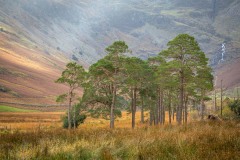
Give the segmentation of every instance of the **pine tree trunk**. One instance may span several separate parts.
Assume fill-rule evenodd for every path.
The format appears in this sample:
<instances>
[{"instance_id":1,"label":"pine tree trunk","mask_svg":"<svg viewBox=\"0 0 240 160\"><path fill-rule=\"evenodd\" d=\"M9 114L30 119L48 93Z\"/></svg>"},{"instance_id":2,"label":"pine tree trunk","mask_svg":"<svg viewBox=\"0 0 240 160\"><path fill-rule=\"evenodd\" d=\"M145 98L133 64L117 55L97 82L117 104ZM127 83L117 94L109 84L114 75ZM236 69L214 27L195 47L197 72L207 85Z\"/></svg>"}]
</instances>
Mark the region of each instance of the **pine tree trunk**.
<instances>
[{"instance_id":1,"label":"pine tree trunk","mask_svg":"<svg viewBox=\"0 0 240 160\"><path fill-rule=\"evenodd\" d=\"M160 111L158 103L155 103L157 104L155 117L156 117L155 121L156 125L158 125L160 121ZM158 100L156 101L158 102Z\"/></svg>"},{"instance_id":2,"label":"pine tree trunk","mask_svg":"<svg viewBox=\"0 0 240 160\"><path fill-rule=\"evenodd\" d=\"M162 100L161 89L159 89L158 92L159 97L158 98L158 103L159 107L158 105L159 111L159 121L161 125L163 123L162 110Z\"/></svg>"},{"instance_id":3,"label":"pine tree trunk","mask_svg":"<svg viewBox=\"0 0 240 160\"><path fill-rule=\"evenodd\" d=\"M135 87L132 91L132 129L136 128L135 127L135 122L136 108L136 89Z\"/></svg>"},{"instance_id":4,"label":"pine tree trunk","mask_svg":"<svg viewBox=\"0 0 240 160\"><path fill-rule=\"evenodd\" d=\"M175 119L175 109L173 107L172 112L172 118L174 122Z\"/></svg>"},{"instance_id":5,"label":"pine tree trunk","mask_svg":"<svg viewBox=\"0 0 240 160\"><path fill-rule=\"evenodd\" d=\"M152 109L150 109L150 123L149 121L150 126L152 126L154 118L153 119L153 115L154 117Z\"/></svg>"},{"instance_id":6,"label":"pine tree trunk","mask_svg":"<svg viewBox=\"0 0 240 160\"><path fill-rule=\"evenodd\" d=\"M71 108L71 97L69 101L68 114L68 129L71 129L71 119L70 114L71 116L70 112Z\"/></svg>"},{"instance_id":7,"label":"pine tree trunk","mask_svg":"<svg viewBox=\"0 0 240 160\"><path fill-rule=\"evenodd\" d=\"M165 107L166 106L162 105L162 124L165 124Z\"/></svg>"},{"instance_id":8,"label":"pine tree trunk","mask_svg":"<svg viewBox=\"0 0 240 160\"><path fill-rule=\"evenodd\" d=\"M164 96L163 98L164 94L162 90L161 93L161 121L162 123L160 124L164 124L165 122L165 107L163 103L163 100Z\"/></svg>"},{"instance_id":9,"label":"pine tree trunk","mask_svg":"<svg viewBox=\"0 0 240 160\"><path fill-rule=\"evenodd\" d=\"M175 118L175 113L173 108L172 110L172 119L174 122Z\"/></svg>"},{"instance_id":10,"label":"pine tree trunk","mask_svg":"<svg viewBox=\"0 0 240 160\"><path fill-rule=\"evenodd\" d=\"M187 125L188 121L188 101L185 106L185 122Z\"/></svg>"},{"instance_id":11,"label":"pine tree trunk","mask_svg":"<svg viewBox=\"0 0 240 160\"><path fill-rule=\"evenodd\" d=\"M158 94L156 95L158 95L156 105L157 103L157 108L156 106L157 112L157 124L159 124L160 123L161 125L161 104L160 99L161 97L160 92L160 88L158 88L157 91Z\"/></svg>"},{"instance_id":12,"label":"pine tree trunk","mask_svg":"<svg viewBox=\"0 0 240 160\"><path fill-rule=\"evenodd\" d=\"M237 88L237 100L239 100L240 99L239 96L239 90L238 89L240 88Z\"/></svg>"},{"instance_id":13,"label":"pine tree trunk","mask_svg":"<svg viewBox=\"0 0 240 160\"><path fill-rule=\"evenodd\" d=\"M215 113L218 109L217 108L217 103L216 90L214 92L214 105Z\"/></svg>"},{"instance_id":14,"label":"pine tree trunk","mask_svg":"<svg viewBox=\"0 0 240 160\"><path fill-rule=\"evenodd\" d=\"M168 106L169 114L169 124L171 124L171 116L172 118L171 113L171 95L169 91L169 102Z\"/></svg>"},{"instance_id":15,"label":"pine tree trunk","mask_svg":"<svg viewBox=\"0 0 240 160\"><path fill-rule=\"evenodd\" d=\"M71 110L72 106L71 108L72 98L72 89L70 89L69 96L69 100L68 113L68 129L71 129Z\"/></svg>"},{"instance_id":16,"label":"pine tree trunk","mask_svg":"<svg viewBox=\"0 0 240 160\"><path fill-rule=\"evenodd\" d=\"M153 120L155 126L156 124L156 111L154 109L153 114Z\"/></svg>"},{"instance_id":17,"label":"pine tree trunk","mask_svg":"<svg viewBox=\"0 0 240 160\"><path fill-rule=\"evenodd\" d=\"M176 114L176 120L179 125L182 123L181 120L182 113L180 107L180 103L177 107Z\"/></svg>"},{"instance_id":18,"label":"pine tree trunk","mask_svg":"<svg viewBox=\"0 0 240 160\"><path fill-rule=\"evenodd\" d=\"M185 117L185 124L187 124L188 116L187 106L188 100L188 96L186 94L185 98L185 102L184 106L185 114L184 113Z\"/></svg>"},{"instance_id":19,"label":"pine tree trunk","mask_svg":"<svg viewBox=\"0 0 240 160\"><path fill-rule=\"evenodd\" d=\"M144 101L142 96L141 99L141 104L142 102L141 107L141 122L143 125L144 121Z\"/></svg>"},{"instance_id":20,"label":"pine tree trunk","mask_svg":"<svg viewBox=\"0 0 240 160\"><path fill-rule=\"evenodd\" d=\"M74 105L74 116L73 114L74 118L73 116L74 125L74 129L76 129L76 107Z\"/></svg>"},{"instance_id":21,"label":"pine tree trunk","mask_svg":"<svg viewBox=\"0 0 240 160\"><path fill-rule=\"evenodd\" d=\"M169 105L169 110L170 108L169 113L169 124L173 123L172 122L172 118L171 107Z\"/></svg>"},{"instance_id":22,"label":"pine tree trunk","mask_svg":"<svg viewBox=\"0 0 240 160\"><path fill-rule=\"evenodd\" d=\"M114 84L113 89L113 95L111 107L110 118L110 128L113 129L114 127L114 112L116 97L116 92L117 88L116 84Z\"/></svg>"},{"instance_id":23,"label":"pine tree trunk","mask_svg":"<svg viewBox=\"0 0 240 160\"><path fill-rule=\"evenodd\" d=\"M185 121L185 117L184 119L185 115L185 106L182 111L182 122L184 125Z\"/></svg>"},{"instance_id":24,"label":"pine tree trunk","mask_svg":"<svg viewBox=\"0 0 240 160\"><path fill-rule=\"evenodd\" d=\"M205 119L204 118L204 114L205 106L203 98L201 100L201 120Z\"/></svg>"},{"instance_id":25,"label":"pine tree trunk","mask_svg":"<svg viewBox=\"0 0 240 160\"><path fill-rule=\"evenodd\" d=\"M179 73L181 74L180 81L181 79L180 84L180 97L179 95L180 100L180 104L178 105L177 114L177 121L179 125L182 123L182 116L183 102L184 90L184 85L183 87L184 83L183 85L184 81L183 73L181 72Z\"/></svg>"}]
</instances>

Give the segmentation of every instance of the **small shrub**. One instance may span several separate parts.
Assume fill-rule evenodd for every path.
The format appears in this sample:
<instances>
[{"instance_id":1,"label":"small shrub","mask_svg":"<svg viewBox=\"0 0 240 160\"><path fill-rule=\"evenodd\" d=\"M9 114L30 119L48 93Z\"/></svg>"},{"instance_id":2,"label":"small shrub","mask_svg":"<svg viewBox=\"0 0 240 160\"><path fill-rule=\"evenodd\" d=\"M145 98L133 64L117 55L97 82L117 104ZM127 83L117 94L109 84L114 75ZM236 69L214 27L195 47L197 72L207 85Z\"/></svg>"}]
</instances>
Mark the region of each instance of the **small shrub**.
<instances>
[{"instance_id":1,"label":"small shrub","mask_svg":"<svg viewBox=\"0 0 240 160\"><path fill-rule=\"evenodd\" d=\"M240 117L240 100L236 100L234 101L229 103L229 106L232 111L239 117Z\"/></svg>"},{"instance_id":2,"label":"small shrub","mask_svg":"<svg viewBox=\"0 0 240 160\"><path fill-rule=\"evenodd\" d=\"M76 126L77 127L82 123L84 123L84 119L85 120L87 116L85 115L77 115L76 118L76 122L75 120ZM65 116L62 118L63 124L63 128L68 128L68 118L69 117ZM71 128L75 127L74 126L74 121L72 117Z\"/></svg>"},{"instance_id":3,"label":"small shrub","mask_svg":"<svg viewBox=\"0 0 240 160\"><path fill-rule=\"evenodd\" d=\"M222 118L225 120L231 120L235 117L235 113L232 111L230 107L224 107L222 111Z\"/></svg>"}]
</instances>

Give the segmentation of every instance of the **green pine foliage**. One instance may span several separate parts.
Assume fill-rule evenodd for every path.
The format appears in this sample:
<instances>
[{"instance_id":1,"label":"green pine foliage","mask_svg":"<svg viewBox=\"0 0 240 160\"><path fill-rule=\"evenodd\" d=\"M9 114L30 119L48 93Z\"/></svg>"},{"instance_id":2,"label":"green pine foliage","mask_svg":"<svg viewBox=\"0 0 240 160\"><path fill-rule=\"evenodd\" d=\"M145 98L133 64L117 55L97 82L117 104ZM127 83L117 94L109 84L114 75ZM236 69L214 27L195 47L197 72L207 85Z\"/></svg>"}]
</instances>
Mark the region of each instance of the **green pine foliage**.
<instances>
[{"instance_id":1,"label":"green pine foliage","mask_svg":"<svg viewBox=\"0 0 240 160\"><path fill-rule=\"evenodd\" d=\"M57 102L61 102L68 101L68 108L67 115L67 119L66 121L64 117L63 120L63 124L64 128L66 126L65 124L67 121L68 125L68 129L75 128L76 128L79 123L80 121L81 123L81 118L79 121L77 111L79 114L79 110L75 110L78 108L76 106L72 107L72 102L73 104L76 100L77 99L75 91L79 88L83 86L84 86L85 81L86 77L86 73L83 67L79 65L75 62L71 62L67 64L65 69L62 73L61 77L56 80L56 83L64 84L68 86L69 88L68 92L58 96L56 100ZM85 119L84 117L83 121ZM72 124L73 122L73 126Z\"/></svg>"},{"instance_id":2,"label":"green pine foliage","mask_svg":"<svg viewBox=\"0 0 240 160\"><path fill-rule=\"evenodd\" d=\"M156 57L151 57L146 61L136 57L129 57L127 53L131 53L127 44L123 41L117 41L106 48L107 55L89 67L88 73L85 72L82 66L79 66L74 62L68 64L63 72L61 77L56 81L59 83L64 83L70 86L70 92L60 95L56 101L60 102L68 100L70 105L68 115L69 126L70 126L71 116L72 109L71 104L75 95L73 92L76 87L84 87L84 93L79 102L79 106L85 110L93 117L101 117L110 120L110 128L114 128L114 120L121 115L121 110L128 110L132 115L132 128L135 128L135 114L138 108L141 107L141 116L146 111L150 111L150 124L164 124L165 120L165 111L169 112L170 122L171 120L171 115L177 115L177 120L180 125L182 122L187 123L188 107L188 103L201 103L201 107L202 119L204 116L204 103L207 92L212 90L213 86L213 80L212 71L208 64L208 60L195 39L195 38L187 34L181 34L167 43L168 49L161 51ZM75 110L76 116L81 110ZM142 124L144 121L144 116L142 116Z\"/></svg>"}]
</instances>

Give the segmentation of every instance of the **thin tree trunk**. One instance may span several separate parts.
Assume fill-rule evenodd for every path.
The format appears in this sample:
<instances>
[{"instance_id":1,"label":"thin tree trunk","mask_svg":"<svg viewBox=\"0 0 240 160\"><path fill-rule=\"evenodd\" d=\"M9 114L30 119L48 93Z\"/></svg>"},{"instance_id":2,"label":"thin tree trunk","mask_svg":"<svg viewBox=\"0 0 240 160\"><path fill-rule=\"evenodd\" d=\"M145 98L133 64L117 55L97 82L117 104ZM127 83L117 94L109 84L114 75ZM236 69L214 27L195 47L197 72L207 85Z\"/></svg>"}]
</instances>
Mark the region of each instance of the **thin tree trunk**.
<instances>
[{"instance_id":1,"label":"thin tree trunk","mask_svg":"<svg viewBox=\"0 0 240 160\"><path fill-rule=\"evenodd\" d=\"M187 106L188 100L188 96L186 94L185 99L185 105L184 103L185 107L184 109L185 111L185 115L184 113L185 117L185 124L187 124L188 115Z\"/></svg>"},{"instance_id":2,"label":"thin tree trunk","mask_svg":"<svg viewBox=\"0 0 240 160\"><path fill-rule=\"evenodd\" d=\"M153 117L153 115L154 117L152 109L150 109L150 122L149 123L151 127L154 119Z\"/></svg>"},{"instance_id":3,"label":"thin tree trunk","mask_svg":"<svg viewBox=\"0 0 240 160\"><path fill-rule=\"evenodd\" d=\"M71 116L70 112L71 108L71 97L69 101L68 114L68 129L71 129L71 119L70 114Z\"/></svg>"},{"instance_id":4,"label":"thin tree trunk","mask_svg":"<svg viewBox=\"0 0 240 160\"><path fill-rule=\"evenodd\" d=\"M163 124L163 109L162 96L162 92L159 88L159 97L158 101L159 105L159 115L160 113L159 118L160 124Z\"/></svg>"},{"instance_id":5,"label":"thin tree trunk","mask_svg":"<svg viewBox=\"0 0 240 160\"><path fill-rule=\"evenodd\" d=\"M180 104L178 105L177 114L177 121L179 125L182 123L182 117L183 103L184 89L184 85L183 87L184 83L183 85L184 81L184 79L182 74L183 74L181 71L180 84L180 97L179 95L180 100Z\"/></svg>"},{"instance_id":6,"label":"thin tree trunk","mask_svg":"<svg viewBox=\"0 0 240 160\"><path fill-rule=\"evenodd\" d=\"M162 114L163 120L163 124L165 124L165 106L163 104Z\"/></svg>"},{"instance_id":7,"label":"thin tree trunk","mask_svg":"<svg viewBox=\"0 0 240 160\"><path fill-rule=\"evenodd\" d=\"M203 98L201 100L201 107L202 105L201 110L201 118L203 121L204 117L204 114L205 106Z\"/></svg>"},{"instance_id":8,"label":"thin tree trunk","mask_svg":"<svg viewBox=\"0 0 240 160\"><path fill-rule=\"evenodd\" d=\"M132 129L136 128L135 127L135 122L136 108L136 89L135 87L132 91L133 96L132 94L133 97L132 100Z\"/></svg>"},{"instance_id":9,"label":"thin tree trunk","mask_svg":"<svg viewBox=\"0 0 240 160\"><path fill-rule=\"evenodd\" d=\"M185 108L183 108L182 113L182 122L184 125L185 121L185 117L184 119L185 115Z\"/></svg>"},{"instance_id":10,"label":"thin tree trunk","mask_svg":"<svg viewBox=\"0 0 240 160\"><path fill-rule=\"evenodd\" d=\"M69 96L69 100L68 113L68 129L71 129L71 110L72 106L71 108L72 98L72 89L70 89Z\"/></svg>"},{"instance_id":11,"label":"thin tree trunk","mask_svg":"<svg viewBox=\"0 0 240 160\"><path fill-rule=\"evenodd\" d=\"M74 118L73 116L74 125L74 129L76 129L76 106L74 106L74 116L73 114Z\"/></svg>"},{"instance_id":12,"label":"thin tree trunk","mask_svg":"<svg viewBox=\"0 0 240 160\"><path fill-rule=\"evenodd\" d=\"M142 102L141 107L141 122L143 125L144 121L144 101L142 96L141 99L141 104Z\"/></svg>"},{"instance_id":13,"label":"thin tree trunk","mask_svg":"<svg viewBox=\"0 0 240 160\"><path fill-rule=\"evenodd\" d=\"M161 89L159 88L158 87L157 93L158 97L157 98L157 124L160 123L161 125L161 92L160 94Z\"/></svg>"},{"instance_id":14,"label":"thin tree trunk","mask_svg":"<svg viewBox=\"0 0 240 160\"><path fill-rule=\"evenodd\" d=\"M169 124L173 123L172 122L171 120L172 120L171 108L171 104L169 107L170 111L169 109Z\"/></svg>"},{"instance_id":15,"label":"thin tree trunk","mask_svg":"<svg viewBox=\"0 0 240 160\"><path fill-rule=\"evenodd\" d=\"M155 126L156 124L156 111L154 107L153 114L153 120Z\"/></svg>"},{"instance_id":16,"label":"thin tree trunk","mask_svg":"<svg viewBox=\"0 0 240 160\"><path fill-rule=\"evenodd\" d=\"M159 124L159 110L157 102L156 103L156 107L154 109L154 124L157 125ZM157 101L157 100L156 99L156 101Z\"/></svg>"},{"instance_id":17,"label":"thin tree trunk","mask_svg":"<svg viewBox=\"0 0 240 160\"><path fill-rule=\"evenodd\" d=\"M182 123L185 124L185 98L186 96L184 92L183 97L183 102L182 115Z\"/></svg>"},{"instance_id":18,"label":"thin tree trunk","mask_svg":"<svg viewBox=\"0 0 240 160\"><path fill-rule=\"evenodd\" d=\"M171 113L171 96L170 91L168 97L169 95L169 102L168 106L169 114L169 124L171 124L171 116L172 118Z\"/></svg>"},{"instance_id":19,"label":"thin tree trunk","mask_svg":"<svg viewBox=\"0 0 240 160\"><path fill-rule=\"evenodd\" d=\"M239 100L239 90L238 89L240 88L237 88L237 100Z\"/></svg>"},{"instance_id":20,"label":"thin tree trunk","mask_svg":"<svg viewBox=\"0 0 240 160\"><path fill-rule=\"evenodd\" d=\"M162 124L166 123L165 122L165 107L163 103L163 98L164 94L162 90L161 95L161 106L162 110L161 110Z\"/></svg>"},{"instance_id":21,"label":"thin tree trunk","mask_svg":"<svg viewBox=\"0 0 240 160\"><path fill-rule=\"evenodd\" d=\"M172 112L172 118L174 122L175 119L175 112L173 107Z\"/></svg>"},{"instance_id":22,"label":"thin tree trunk","mask_svg":"<svg viewBox=\"0 0 240 160\"><path fill-rule=\"evenodd\" d=\"M217 103L216 90L214 92L214 108L216 112L217 110Z\"/></svg>"},{"instance_id":23,"label":"thin tree trunk","mask_svg":"<svg viewBox=\"0 0 240 160\"><path fill-rule=\"evenodd\" d=\"M113 95L111 107L110 118L110 128L113 129L114 127L114 112L116 97L116 92L117 88L116 84L114 84L113 89Z\"/></svg>"}]
</instances>

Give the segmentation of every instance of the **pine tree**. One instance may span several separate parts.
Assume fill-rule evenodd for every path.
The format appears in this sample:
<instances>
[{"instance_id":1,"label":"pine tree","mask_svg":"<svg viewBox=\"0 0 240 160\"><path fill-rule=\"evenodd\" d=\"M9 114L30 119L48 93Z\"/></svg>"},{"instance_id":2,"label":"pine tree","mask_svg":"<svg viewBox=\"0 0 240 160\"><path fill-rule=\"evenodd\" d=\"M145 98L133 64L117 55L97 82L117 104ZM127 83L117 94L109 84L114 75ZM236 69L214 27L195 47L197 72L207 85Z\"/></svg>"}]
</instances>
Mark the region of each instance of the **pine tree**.
<instances>
[{"instance_id":1,"label":"pine tree","mask_svg":"<svg viewBox=\"0 0 240 160\"><path fill-rule=\"evenodd\" d=\"M179 102L180 102L177 108L177 120L178 124L182 124L182 115L184 107L184 95L186 92L188 87L193 84L195 80L194 77L196 77L198 70L199 70L204 67L207 67L207 59L204 54L201 50L197 42L194 38L195 37L190 36L187 34L181 34L172 40L173 41L168 42L168 49L165 53L164 55L166 60L167 60L173 75L175 75L178 77L179 87L178 85L179 95ZM185 117L187 117L187 107L185 110Z\"/></svg>"},{"instance_id":2,"label":"pine tree","mask_svg":"<svg viewBox=\"0 0 240 160\"><path fill-rule=\"evenodd\" d=\"M149 71L148 64L139 58L133 57L130 58L126 58L124 64L124 71L126 79L125 78L125 83L126 87L130 90L131 104L132 122L132 128L135 128L135 118L137 102L137 97L141 96L140 95L140 91L143 87L144 83L146 83L147 79L147 74Z\"/></svg>"},{"instance_id":3,"label":"pine tree","mask_svg":"<svg viewBox=\"0 0 240 160\"><path fill-rule=\"evenodd\" d=\"M71 62L66 65L66 69L63 71L61 77L56 80L56 83L60 83L65 84L69 86L69 90L68 93L63 94L58 97L57 100L58 101L63 101L67 99L69 104L68 107L68 129L71 129L72 125L71 126L72 117L71 119L72 104L73 100L74 102L75 93L74 91L80 87L81 87L84 81L85 81L86 73L83 67L79 65L75 62ZM74 130L76 127L76 111L74 106L74 116L73 114Z\"/></svg>"}]
</instances>

